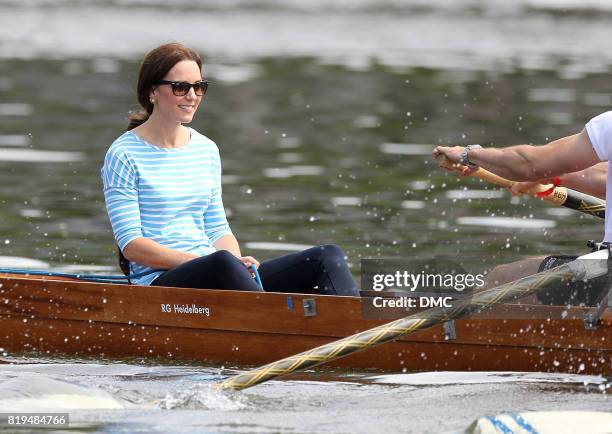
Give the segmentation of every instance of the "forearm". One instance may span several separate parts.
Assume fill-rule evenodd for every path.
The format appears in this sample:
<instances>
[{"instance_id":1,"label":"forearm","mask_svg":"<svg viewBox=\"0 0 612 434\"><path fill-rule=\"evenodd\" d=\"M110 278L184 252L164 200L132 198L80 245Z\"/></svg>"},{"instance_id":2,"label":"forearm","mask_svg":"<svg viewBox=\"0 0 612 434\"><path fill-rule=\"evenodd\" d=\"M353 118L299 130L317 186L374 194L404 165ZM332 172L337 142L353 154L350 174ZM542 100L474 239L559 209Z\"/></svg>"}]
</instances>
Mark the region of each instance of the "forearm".
<instances>
[{"instance_id":1,"label":"forearm","mask_svg":"<svg viewBox=\"0 0 612 434\"><path fill-rule=\"evenodd\" d=\"M226 250L238 257L242 256L240 249L239 244L235 236L231 233L223 236L215 241L212 245L218 250Z\"/></svg>"},{"instance_id":2,"label":"forearm","mask_svg":"<svg viewBox=\"0 0 612 434\"><path fill-rule=\"evenodd\" d=\"M542 179L580 171L597 164L600 160L591 144L587 133L584 129L581 133L559 139L542 146L521 145L503 148L471 148L467 154L470 163L513 181L537 181ZM455 163L461 163L466 149L460 146L450 147L439 146L434 149L433 153L434 159L442 155Z\"/></svg>"},{"instance_id":3,"label":"forearm","mask_svg":"<svg viewBox=\"0 0 612 434\"><path fill-rule=\"evenodd\" d=\"M604 199L606 195L606 183L608 167L608 162L602 162L590 168L580 171L567 174L560 176L561 185L578 191Z\"/></svg>"},{"instance_id":4,"label":"forearm","mask_svg":"<svg viewBox=\"0 0 612 434\"><path fill-rule=\"evenodd\" d=\"M521 181L538 180L546 176L538 176L534 179L528 179L528 171L525 167L525 161L520 151L523 145L518 145L502 149L492 148L472 149L469 154L469 159L471 163L481 167L486 170L490 171L504 178L514 181Z\"/></svg>"},{"instance_id":5,"label":"forearm","mask_svg":"<svg viewBox=\"0 0 612 434\"><path fill-rule=\"evenodd\" d=\"M130 242L123 250L123 254L129 261L138 263L155 269L168 270L173 268L198 257L196 254L182 252L165 247L151 239L143 237L139 237Z\"/></svg>"},{"instance_id":6,"label":"forearm","mask_svg":"<svg viewBox=\"0 0 612 434\"><path fill-rule=\"evenodd\" d=\"M562 175L566 172L562 166L558 166L547 164L537 152L534 152L534 146L528 145L518 145L500 149L496 148L491 148L475 149L470 152L470 162L474 164L510 180L515 181L535 181L546 178Z\"/></svg>"}]
</instances>

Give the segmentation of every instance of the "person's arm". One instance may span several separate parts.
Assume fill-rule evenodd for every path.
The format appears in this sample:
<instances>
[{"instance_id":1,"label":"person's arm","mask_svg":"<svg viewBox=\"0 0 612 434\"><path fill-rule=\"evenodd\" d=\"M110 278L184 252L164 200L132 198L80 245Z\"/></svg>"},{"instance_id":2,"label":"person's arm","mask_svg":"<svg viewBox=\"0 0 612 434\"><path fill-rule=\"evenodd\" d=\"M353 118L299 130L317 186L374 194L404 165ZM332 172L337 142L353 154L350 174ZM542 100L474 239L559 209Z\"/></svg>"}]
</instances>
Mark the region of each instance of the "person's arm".
<instances>
[{"instance_id":1,"label":"person's arm","mask_svg":"<svg viewBox=\"0 0 612 434\"><path fill-rule=\"evenodd\" d=\"M584 170L559 176L560 184L561 185L605 200L606 192L606 184L608 169L608 162L602 162ZM549 184L551 180L542 180L534 182L516 182L509 190L515 195L527 194L535 185L542 184Z\"/></svg>"},{"instance_id":2,"label":"person's arm","mask_svg":"<svg viewBox=\"0 0 612 434\"><path fill-rule=\"evenodd\" d=\"M167 270L197 257L196 255L173 250L165 247L153 240L143 236L138 197L138 176L132 160L127 154L118 147L110 149L105 158L104 165L101 172L104 186L104 192L106 207L116 241L126 259L152 268Z\"/></svg>"},{"instance_id":3,"label":"person's arm","mask_svg":"<svg viewBox=\"0 0 612 434\"><path fill-rule=\"evenodd\" d=\"M233 254L242 262L248 267L254 264L256 268L259 268L260 262L256 259L251 256L242 256L240 249L239 244L235 236L231 233L229 233L216 240L213 244L217 250L226 250Z\"/></svg>"},{"instance_id":4,"label":"person's arm","mask_svg":"<svg viewBox=\"0 0 612 434\"><path fill-rule=\"evenodd\" d=\"M561 185L578 191L604 199L606 196L606 185L608 170L608 162L601 162L591 167L584 170L567 174L560 177Z\"/></svg>"},{"instance_id":5,"label":"person's arm","mask_svg":"<svg viewBox=\"0 0 612 434\"><path fill-rule=\"evenodd\" d=\"M241 257L241 253L238 241L237 240L233 233L227 233L216 240L213 244L216 250L226 250L233 254L237 257Z\"/></svg>"},{"instance_id":6,"label":"person's arm","mask_svg":"<svg viewBox=\"0 0 612 434\"><path fill-rule=\"evenodd\" d=\"M595 151L585 129L578 134L559 139L542 146L521 145L502 148L482 148L469 150L469 160L477 167L482 167L505 178L515 181L534 181L583 170L601 161ZM434 158L440 155L444 155L454 163L460 163L464 148L460 146L450 147L439 146L434 149L433 154Z\"/></svg>"},{"instance_id":7,"label":"person's arm","mask_svg":"<svg viewBox=\"0 0 612 434\"><path fill-rule=\"evenodd\" d=\"M250 256L243 257L241 253L239 243L231 230L227 220L222 199L221 170L220 158L217 156L214 167L216 171L216 183L211 193L211 198L210 203L204 213L205 231L207 236L216 250L226 250L233 254L247 266L254 265L258 268L260 264L256 259Z\"/></svg>"},{"instance_id":8,"label":"person's arm","mask_svg":"<svg viewBox=\"0 0 612 434\"><path fill-rule=\"evenodd\" d=\"M182 252L168 248L149 238L144 237L140 237L131 241L124 247L122 251L126 259L155 269L164 270L168 270L180 265L191 260L200 257L197 254Z\"/></svg>"}]
</instances>

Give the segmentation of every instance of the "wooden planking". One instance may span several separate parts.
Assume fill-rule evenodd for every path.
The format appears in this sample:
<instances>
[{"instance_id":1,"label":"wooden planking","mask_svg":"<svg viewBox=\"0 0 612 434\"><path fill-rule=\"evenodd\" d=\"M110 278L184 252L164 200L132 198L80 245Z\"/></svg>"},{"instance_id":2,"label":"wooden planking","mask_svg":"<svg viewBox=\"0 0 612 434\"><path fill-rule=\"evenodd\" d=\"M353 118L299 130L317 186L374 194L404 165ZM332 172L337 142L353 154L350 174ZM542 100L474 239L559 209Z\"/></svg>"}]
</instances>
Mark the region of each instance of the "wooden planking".
<instances>
[{"instance_id":1,"label":"wooden planking","mask_svg":"<svg viewBox=\"0 0 612 434\"><path fill-rule=\"evenodd\" d=\"M19 334L27 330L26 340L19 344L10 345L12 352L41 347L45 351L60 352L86 354L88 348L106 348L104 352L123 356L150 355L241 363L262 363L262 348L273 346L279 358L293 353L287 348L309 348L384 323L380 320L362 320L358 298L169 288L102 284L50 279L0 278L0 318L4 325L12 324L6 338L19 343ZM448 363L454 366L459 362L446 362L457 354L469 354L467 366L493 369L497 362L491 360L491 355L515 356L527 360L524 364L555 371L561 358L568 361L561 366L574 366L577 360L586 360L594 370L603 369L601 360L612 360L612 314L606 312L599 328L592 331L584 330L581 316L585 309L571 309L563 320L559 307L503 306L496 311L456 322L458 340L445 342L440 326L404 338L375 350L374 356L355 356L356 366L386 369L401 369L396 352L379 361L377 354L385 354L387 346L410 356L412 364L423 354L432 353L434 368ZM208 306L211 310L211 317L161 313L160 305L167 302ZM301 301L305 298L316 299L318 316L304 317ZM192 349L190 339L194 334L199 339L213 340L214 344ZM53 330L62 330L62 323L69 324L73 339ZM519 362L502 360L498 364L508 369ZM135 333L138 328L149 331L154 330L156 337ZM143 339L157 343L153 346L136 345ZM293 299L293 309L287 307L287 296ZM251 342L260 342L251 351L244 350L252 347ZM41 324L42 330L36 330L31 324ZM112 335L105 335L105 330L112 330ZM78 346L87 341L87 348ZM87 338L96 335L96 341Z\"/></svg>"},{"instance_id":2,"label":"wooden planking","mask_svg":"<svg viewBox=\"0 0 612 434\"><path fill-rule=\"evenodd\" d=\"M60 353L88 357L159 357L177 360L196 360L215 363L232 363L244 365L259 365L292 355L328 342L333 339L319 336L302 336L299 340L289 335L262 333L257 332L248 334L228 331L193 329L170 327L165 328L137 325L126 326L118 324L44 319L27 320L24 324L23 318L0 315L0 336L7 351L34 351L44 354ZM574 372L585 374L610 375L612 371L612 360L609 352L579 349L571 350L542 350L508 346L457 344L453 343L396 341L333 362L331 366L397 371L429 371L433 370Z\"/></svg>"},{"instance_id":3,"label":"wooden planking","mask_svg":"<svg viewBox=\"0 0 612 434\"><path fill-rule=\"evenodd\" d=\"M74 282L0 278L0 313L41 318L56 318L224 330L316 335L341 337L382 324L384 320L366 320L361 318L359 298L294 294L262 293L102 284ZM612 344L606 330L612 328L612 316L608 311L599 330L585 331L581 320L584 309L573 309L566 319L561 319L561 312L565 308L546 306L515 306L501 306L471 319L457 321L460 341L476 343L490 339L500 344L515 345L517 338L533 346L550 346L552 341L561 346L579 346L611 348ZM161 313L161 303L196 305L210 307L211 316ZM302 302L306 297L317 301L317 317L304 317ZM426 338L444 341L440 330ZM287 298L292 298L293 309L287 307Z\"/></svg>"}]
</instances>

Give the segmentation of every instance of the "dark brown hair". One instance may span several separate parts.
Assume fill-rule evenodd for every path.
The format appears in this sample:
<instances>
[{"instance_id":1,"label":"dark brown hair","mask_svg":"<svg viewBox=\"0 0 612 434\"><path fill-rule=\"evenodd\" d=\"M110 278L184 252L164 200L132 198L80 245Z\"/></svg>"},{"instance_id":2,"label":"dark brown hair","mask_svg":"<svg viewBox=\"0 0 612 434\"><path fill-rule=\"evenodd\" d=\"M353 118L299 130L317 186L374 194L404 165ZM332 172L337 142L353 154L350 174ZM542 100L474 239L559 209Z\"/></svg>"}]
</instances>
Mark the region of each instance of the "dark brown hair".
<instances>
[{"instance_id":1,"label":"dark brown hair","mask_svg":"<svg viewBox=\"0 0 612 434\"><path fill-rule=\"evenodd\" d=\"M145 122L153 111L153 105L150 100L150 93L152 89L158 81L163 79L170 69L180 61L189 60L196 62L201 70L202 68L202 61L199 55L193 50L179 43L169 43L155 48L146 55L140 68L137 87L137 97L138 101L144 110L129 113L128 119L129 121L128 130L135 128Z\"/></svg>"}]
</instances>

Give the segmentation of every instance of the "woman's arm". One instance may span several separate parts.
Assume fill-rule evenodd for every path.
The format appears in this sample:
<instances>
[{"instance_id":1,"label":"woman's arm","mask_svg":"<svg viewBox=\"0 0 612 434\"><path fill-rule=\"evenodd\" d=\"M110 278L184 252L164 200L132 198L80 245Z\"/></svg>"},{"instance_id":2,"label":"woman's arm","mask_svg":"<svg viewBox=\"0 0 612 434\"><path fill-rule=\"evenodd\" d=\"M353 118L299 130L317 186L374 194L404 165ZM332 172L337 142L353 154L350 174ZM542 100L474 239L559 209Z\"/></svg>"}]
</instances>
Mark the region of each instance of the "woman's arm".
<instances>
[{"instance_id":1,"label":"woman's arm","mask_svg":"<svg viewBox=\"0 0 612 434\"><path fill-rule=\"evenodd\" d=\"M138 263L155 269L168 270L180 265L191 260L200 257L196 254L181 252L165 247L150 238L140 237L131 241L124 247L123 252L125 258L132 262Z\"/></svg>"},{"instance_id":2,"label":"woman's arm","mask_svg":"<svg viewBox=\"0 0 612 434\"><path fill-rule=\"evenodd\" d=\"M259 261L251 256L242 256L240 250L239 244L233 233L228 234L224 235L215 241L212 245L218 250L226 250L233 254L242 262L248 267L254 264L257 269L260 265Z\"/></svg>"},{"instance_id":3,"label":"woman's arm","mask_svg":"<svg viewBox=\"0 0 612 434\"><path fill-rule=\"evenodd\" d=\"M126 153L119 147L110 148L105 158L105 162L101 172L104 186L104 193L107 210L113 231L118 245L126 259L155 269L170 269L190 260L198 257L198 255L173 250L163 246L155 241L143 236L138 195L138 174L133 162Z\"/></svg>"},{"instance_id":4,"label":"woman's arm","mask_svg":"<svg viewBox=\"0 0 612 434\"><path fill-rule=\"evenodd\" d=\"M227 233L219 238L214 242L213 241L213 246L218 250L226 250L233 254L237 257L241 257L241 254L239 244L235 236L231 233Z\"/></svg>"}]
</instances>

